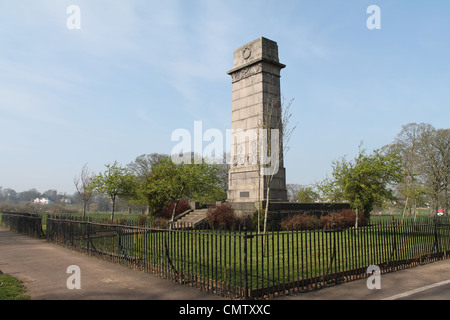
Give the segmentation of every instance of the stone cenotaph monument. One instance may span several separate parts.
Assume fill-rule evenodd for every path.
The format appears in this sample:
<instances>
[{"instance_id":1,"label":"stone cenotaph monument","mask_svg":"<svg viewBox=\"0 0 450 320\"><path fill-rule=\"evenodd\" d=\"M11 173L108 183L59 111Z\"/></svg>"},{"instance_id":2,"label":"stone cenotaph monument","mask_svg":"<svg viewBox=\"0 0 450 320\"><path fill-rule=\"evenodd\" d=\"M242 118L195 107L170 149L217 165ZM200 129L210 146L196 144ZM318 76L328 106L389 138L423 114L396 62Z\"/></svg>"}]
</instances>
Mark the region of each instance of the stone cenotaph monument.
<instances>
[{"instance_id":1,"label":"stone cenotaph monument","mask_svg":"<svg viewBox=\"0 0 450 320\"><path fill-rule=\"evenodd\" d=\"M287 202L285 170L283 163L283 148L271 143L276 135L271 133L276 128L280 139L282 138L280 123L282 112L281 107L280 76L281 70L286 67L279 62L277 42L261 37L235 50L232 70L227 72L232 78L232 109L231 160L229 174L228 201L239 211L253 211L258 207L258 203L266 200L268 170L263 173L262 164L268 165L261 159L270 159L269 164L276 165L270 185L269 202ZM262 135L266 131L266 136Z\"/></svg>"}]
</instances>

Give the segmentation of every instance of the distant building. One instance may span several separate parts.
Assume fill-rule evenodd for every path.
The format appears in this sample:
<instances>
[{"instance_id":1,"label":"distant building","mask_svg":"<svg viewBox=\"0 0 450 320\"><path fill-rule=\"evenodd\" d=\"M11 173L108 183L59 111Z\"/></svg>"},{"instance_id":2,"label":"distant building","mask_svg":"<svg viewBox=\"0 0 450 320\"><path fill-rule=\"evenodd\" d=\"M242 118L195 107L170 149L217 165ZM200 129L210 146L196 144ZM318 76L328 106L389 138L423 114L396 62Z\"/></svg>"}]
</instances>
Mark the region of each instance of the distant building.
<instances>
[{"instance_id":1,"label":"distant building","mask_svg":"<svg viewBox=\"0 0 450 320\"><path fill-rule=\"evenodd\" d=\"M65 199L60 199L59 202L66 204L72 204L72 200L68 198L63 198Z\"/></svg>"},{"instance_id":2,"label":"distant building","mask_svg":"<svg viewBox=\"0 0 450 320\"><path fill-rule=\"evenodd\" d=\"M40 198L36 198L35 200L34 198L34 203L37 204L42 204L47 205L51 203L52 202L48 199L44 198L38 199Z\"/></svg>"}]
</instances>

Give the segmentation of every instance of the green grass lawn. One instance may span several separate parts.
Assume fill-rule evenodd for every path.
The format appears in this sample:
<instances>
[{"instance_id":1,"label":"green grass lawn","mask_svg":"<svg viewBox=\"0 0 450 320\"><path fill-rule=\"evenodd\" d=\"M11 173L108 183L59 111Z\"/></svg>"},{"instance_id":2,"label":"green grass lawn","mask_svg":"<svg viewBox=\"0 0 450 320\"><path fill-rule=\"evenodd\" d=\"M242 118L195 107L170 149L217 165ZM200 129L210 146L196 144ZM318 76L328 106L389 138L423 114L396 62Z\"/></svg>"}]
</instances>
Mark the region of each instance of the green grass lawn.
<instances>
[{"instance_id":1,"label":"green grass lawn","mask_svg":"<svg viewBox=\"0 0 450 320\"><path fill-rule=\"evenodd\" d=\"M249 288L267 287L280 283L284 283L352 270L397 260L414 259L433 252L434 230L428 227L409 225L392 227L391 223L386 223L384 227L360 227L357 234L353 229L337 232L326 232L322 230L297 232L281 232L269 233L265 241L262 235L249 232L247 242L247 264ZM90 246L100 252L114 253L113 259L120 262L141 264L144 269L149 265L160 266L161 270L169 272L174 269L183 273L212 279L238 286L243 286L244 256L244 237L224 231L215 235L208 231L145 232L144 228L129 229L125 230L113 227L108 230L109 235L92 238ZM450 249L448 229L437 229L441 248ZM79 247L86 247L86 240L80 240ZM263 242L266 251L263 255Z\"/></svg>"},{"instance_id":2,"label":"green grass lawn","mask_svg":"<svg viewBox=\"0 0 450 320\"><path fill-rule=\"evenodd\" d=\"M23 285L21 281L9 275L5 274L0 274L0 300L28 300L31 298L26 295L26 289Z\"/></svg>"}]
</instances>

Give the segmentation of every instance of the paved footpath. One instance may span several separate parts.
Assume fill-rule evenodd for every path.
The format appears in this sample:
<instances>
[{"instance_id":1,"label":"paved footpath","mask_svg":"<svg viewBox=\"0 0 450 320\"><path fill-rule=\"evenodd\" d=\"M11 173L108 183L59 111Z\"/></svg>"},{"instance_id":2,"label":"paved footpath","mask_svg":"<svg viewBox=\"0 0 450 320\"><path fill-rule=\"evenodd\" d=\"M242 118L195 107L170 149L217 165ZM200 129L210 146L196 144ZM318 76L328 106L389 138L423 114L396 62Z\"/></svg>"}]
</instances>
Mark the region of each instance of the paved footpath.
<instances>
[{"instance_id":1,"label":"paved footpath","mask_svg":"<svg viewBox=\"0 0 450 320\"><path fill-rule=\"evenodd\" d=\"M206 294L198 289L180 285L145 273L99 259L49 242L45 240L36 239L8 231L0 228L0 272L11 275L23 281L28 290L27 294L34 300L169 300L199 300L222 299L213 295ZM67 281L71 274L67 274L67 268L72 265L80 266L81 289L67 289Z\"/></svg>"},{"instance_id":2,"label":"paved footpath","mask_svg":"<svg viewBox=\"0 0 450 320\"><path fill-rule=\"evenodd\" d=\"M380 289L369 289L367 285L368 279L362 279L314 291L309 292L305 294L299 294L285 297L286 300L381 300L450 300L450 259L444 260L394 272L387 273L380 275Z\"/></svg>"},{"instance_id":3,"label":"paved footpath","mask_svg":"<svg viewBox=\"0 0 450 320\"><path fill-rule=\"evenodd\" d=\"M134 270L74 251L43 240L32 238L8 231L0 228L0 272L11 275L23 281L32 300L192 300L226 300L220 297L204 293L197 289L184 286L138 271ZM381 275L381 289L368 290L366 283L368 279L363 279L306 293L282 297L281 300L370 300L393 299L441 299L450 300L450 259L445 260L400 271ZM65 272L70 265L76 265L80 267L81 273L81 289L68 290L66 282L70 275Z\"/></svg>"}]
</instances>

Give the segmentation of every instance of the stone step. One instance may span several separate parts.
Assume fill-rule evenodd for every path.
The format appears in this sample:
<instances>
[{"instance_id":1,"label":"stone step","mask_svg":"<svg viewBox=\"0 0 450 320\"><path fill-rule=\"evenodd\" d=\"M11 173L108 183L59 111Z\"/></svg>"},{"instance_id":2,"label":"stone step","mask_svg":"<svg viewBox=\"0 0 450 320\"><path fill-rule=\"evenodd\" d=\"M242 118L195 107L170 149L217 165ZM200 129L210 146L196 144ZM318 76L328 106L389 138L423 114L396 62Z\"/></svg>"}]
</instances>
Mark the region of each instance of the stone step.
<instances>
[{"instance_id":1,"label":"stone step","mask_svg":"<svg viewBox=\"0 0 450 320\"><path fill-rule=\"evenodd\" d=\"M173 227L178 229L179 228L189 228L193 227L197 224L200 223L206 219L207 214L207 210L205 209L199 209L201 210L196 210L191 212L186 215L175 221Z\"/></svg>"}]
</instances>

